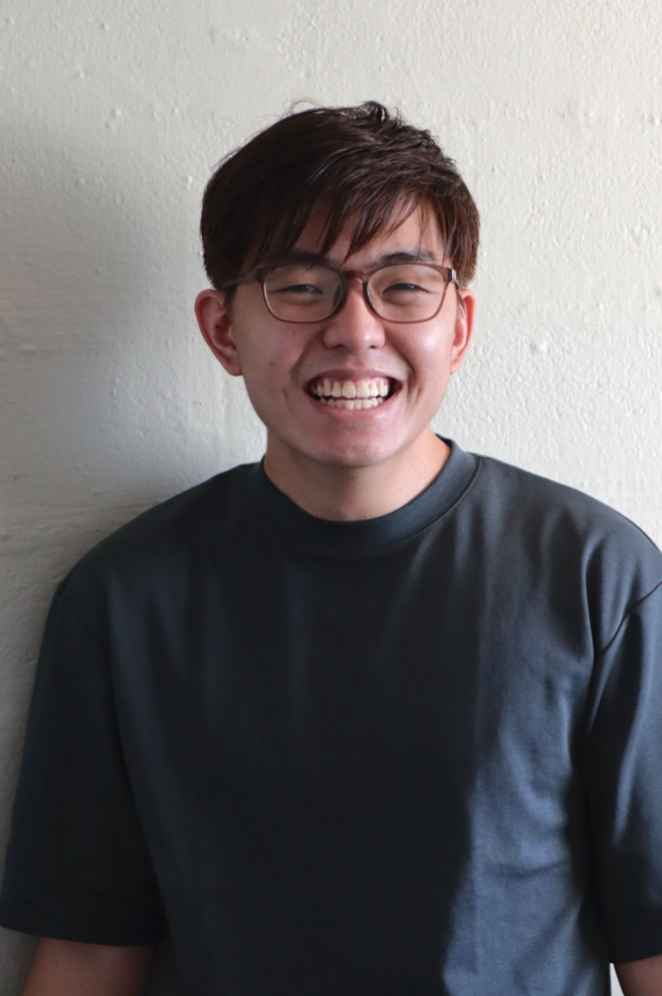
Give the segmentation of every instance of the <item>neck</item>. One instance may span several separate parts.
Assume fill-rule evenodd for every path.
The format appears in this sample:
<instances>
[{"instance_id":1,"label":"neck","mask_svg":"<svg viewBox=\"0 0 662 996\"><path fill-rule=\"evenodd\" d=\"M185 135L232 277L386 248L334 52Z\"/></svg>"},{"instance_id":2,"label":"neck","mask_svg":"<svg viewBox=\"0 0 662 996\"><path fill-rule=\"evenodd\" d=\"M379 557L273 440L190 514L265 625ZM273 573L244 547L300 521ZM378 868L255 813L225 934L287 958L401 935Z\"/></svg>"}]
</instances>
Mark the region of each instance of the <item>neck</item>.
<instances>
[{"instance_id":1,"label":"neck","mask_svg":"<svg viewBox=\"0 0 662 996\"><path fill-rule=\"evenodd\" d=\"M413 446L382 463L365 467L347 467L322 464L296 454L288 454L286 459L274 451L278 448L268 445L264 463L265 472L274 485L303 510L319 518L337 521L356 521L378 517L396 510L412 500L429 486L445 464L450 452L449 447L429 429Z\"/></svg>"}]
</instances>

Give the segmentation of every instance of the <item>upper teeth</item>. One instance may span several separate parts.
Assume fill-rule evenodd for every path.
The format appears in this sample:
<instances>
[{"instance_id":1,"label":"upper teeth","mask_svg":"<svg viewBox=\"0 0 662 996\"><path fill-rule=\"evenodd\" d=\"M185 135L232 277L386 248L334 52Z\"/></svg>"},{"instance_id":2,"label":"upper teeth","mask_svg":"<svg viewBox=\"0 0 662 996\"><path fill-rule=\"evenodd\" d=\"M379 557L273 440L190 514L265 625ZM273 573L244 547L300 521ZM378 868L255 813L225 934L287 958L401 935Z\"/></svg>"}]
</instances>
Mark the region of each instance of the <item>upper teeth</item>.
<instances>
[{"instance_id":1,"label":"upper teeth","mask_svg":"<svg viewBox=\"0 0 662 996\"><path fill-rule=\"evenodd\" d=\"M389 380L384 378L376 378L368 380L333 380L328 378L311 383L311 393L318 397L327 397L351 399L356 398L368 398L387 397L389 390Z\"/></svg>"}]
</instances>

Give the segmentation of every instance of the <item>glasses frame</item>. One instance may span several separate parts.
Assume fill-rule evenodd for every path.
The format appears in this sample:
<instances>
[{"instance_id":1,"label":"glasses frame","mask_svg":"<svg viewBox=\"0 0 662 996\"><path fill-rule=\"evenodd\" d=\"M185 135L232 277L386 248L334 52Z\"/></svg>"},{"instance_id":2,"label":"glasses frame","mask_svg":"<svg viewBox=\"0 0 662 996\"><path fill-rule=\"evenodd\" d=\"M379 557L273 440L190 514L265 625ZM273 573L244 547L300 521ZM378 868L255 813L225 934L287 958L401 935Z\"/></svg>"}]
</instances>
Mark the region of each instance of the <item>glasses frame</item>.
<instances>
[{"instance_id":1,"label":"glasses frame","mask_svg":"<svg viewBox=\"0 0 662 996\"><path fill-rule=\"evenodd\" d=\"M265 282L270 273L283 266L290 265L286 261L262 267L256 267L240 277L225 281L220 285L219 290L225 290L241 284L256 281L260 283L266 307L274 318L289 324L318 324L328 320L340 311L346 300L349 281L353 279L361 279L364 299L370 311L383 321L398 324L416 324L432 320L438 315L443 305L449 284L454 282L458 288L457 273L454 268L427 262L411 260L412 264L435 270L445 277L445 284L438 307L433 314L424 319L392 319L381 315L371 300L368 286L370 278L376 273L391 266L404 265L396 263L382 264L369 270L344 270L325 263L317 264L336 273L341 278L341 290L339 299L330 314L320 319L307 320L287 319L275 314L269 302L265 286Z\"/></svg>"}]
</instances>

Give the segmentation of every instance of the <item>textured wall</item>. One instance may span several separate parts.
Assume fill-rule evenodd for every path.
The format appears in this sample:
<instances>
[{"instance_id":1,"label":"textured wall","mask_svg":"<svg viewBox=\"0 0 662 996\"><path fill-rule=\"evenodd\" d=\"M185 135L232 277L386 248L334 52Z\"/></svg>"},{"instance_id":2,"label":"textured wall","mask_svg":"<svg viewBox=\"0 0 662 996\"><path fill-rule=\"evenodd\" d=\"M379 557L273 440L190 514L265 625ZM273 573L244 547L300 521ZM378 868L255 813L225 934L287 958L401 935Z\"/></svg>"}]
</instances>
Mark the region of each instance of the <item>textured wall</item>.
<instances>
[{"instance_id":1,"label":"textured wall","mask_svg":"<svg viewBox=\"0 0 662 996\"><path fill-rule=\"evenodd\" d=\"M297 97L338 104L378 97L434 131L459 163L483 213L483 249L475 286L479 304L473 349L435 424L467 448L490 453L585 489L621 509L662 542L660 396L662 369L661 5L651 0L560 0L470 0L452 4L431 0L283 0L176 2L172 0L3 0L0 10L0 323L3 387L0 405L2 692L0 699L0 845L4 842L40 626L55 583L90 543L146 506L237 462L259 457L264 436L237 383L222 375L197 333L190 305L204 283L197 238L199 201L207 175L221 155L283 112ZM5 931L0 938L0 994L17 996L29 945ZM164 964L153 992L175 993Z\"/></svg>"}]
</instances>

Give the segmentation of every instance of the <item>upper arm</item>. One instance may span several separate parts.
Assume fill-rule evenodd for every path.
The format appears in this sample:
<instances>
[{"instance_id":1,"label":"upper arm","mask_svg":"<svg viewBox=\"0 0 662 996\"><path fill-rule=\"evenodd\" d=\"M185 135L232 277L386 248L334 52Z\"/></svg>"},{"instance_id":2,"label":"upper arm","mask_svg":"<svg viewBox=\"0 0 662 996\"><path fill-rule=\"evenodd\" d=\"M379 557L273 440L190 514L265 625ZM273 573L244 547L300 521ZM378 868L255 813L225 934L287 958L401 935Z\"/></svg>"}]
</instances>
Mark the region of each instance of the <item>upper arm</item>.
<instances>
[{"instance_id":1,"label":"upper arm","mask_svg":"<svg viewBox=\"0 0 662 996\"><path fill-rule=\"evenodd\" d=\"M93 993L97 996L144 996L156 948L146 946L132 947L92 944L43 938L39 942L22 996L88 996Z\"/></svg>"},{"instance_id":2,"label":"upper arm","mask_svg":"<svg viewBox=\"0 0 662 996\"><path fill-rule=\"evenodd\" d=\"M130 755L121 737L112 667L112 645L83 622L59 589L49 614L35 680L14 807L0 903L0 923L5 927L34 936L76 938L81 942L117 946L157 944L165 932L165 914L145 828L136 804Z\"/></svg>"},{"instance_id":3,"label":"upper arm","mask_svg":"<svg viewBox=\"0 0 662 996\"><path fill-rule=\"evenodd\" d=\"M581 762L596 891L610 961L619 966L647 960L662 949L662 847L662 787L659 775L660 739L662 735L662 583L628 609L607 646L596 657L589 696L590 710ZM625 969L626 975L639 974L647 969Z\"/></svg>"},{"instance_id":4,"label":"upper arm","mask_svg":"<svg viewBox=\"0 0 662 996\"><path fill-rule=\"evenodd\" d=\"M614 965L619 982L625 996L658 996L662 991L662 954L648 958Z\"/></svg>"}]
</instances>

